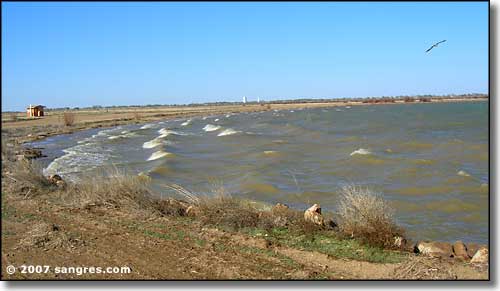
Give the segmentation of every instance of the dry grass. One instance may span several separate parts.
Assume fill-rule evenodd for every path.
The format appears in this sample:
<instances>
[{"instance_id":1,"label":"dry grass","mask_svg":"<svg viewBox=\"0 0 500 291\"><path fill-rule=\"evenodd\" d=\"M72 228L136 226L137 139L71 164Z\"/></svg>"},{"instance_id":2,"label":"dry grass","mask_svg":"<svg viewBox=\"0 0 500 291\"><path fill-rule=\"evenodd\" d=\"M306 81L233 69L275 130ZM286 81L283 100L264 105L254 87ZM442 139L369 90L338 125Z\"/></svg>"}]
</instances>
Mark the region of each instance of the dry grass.
<instances>
[{"instance_id":1,"label":"dry grass","mask_svg":"<svg viewBox=\"0 0 500 291\"><path fill-rule=\"evenodd\" d=\"M141 120L142 116L139 112L135 111L134 111L133 115L133 119L137 121Z\"/></svg>"},{"instance_id":2,"label":"dry grass","mask_svg":"<svg viewBox=\"0 0 500 291\"><path fill-rule=\"evenodd\" d=\"M396 280L457 280L457 275L452 270L450 262L442 261L438 259L434 259L425 257L413 257L410 262L406 263L402 267L398 268L394 271L393 278Z\"/></svg>"},{"instance_id":3,"label":"dry grass","mask_svg":"<svg viewBox=\"0 0 500 291\"><path fill-rule=\"evenodd\" d=\"M350 185L342 188L342 196L339 207L338 212L340 219L340 230L347 235L359 239L368 244L385 248L395 248L394 243L395 237L399 236L403 237L403 232L401 228L396 225L393 219L393 210L385 200L379 195L371 190Z\"/></svg>"},{"instance_id":4,"label":"dry grass","mask_svg":"<svg viewBox=\"0 0 500 291\"><path fill-rule=\"evenodd\" d=\"M82 177L77 183L68 183L67 189L61 193L61 199L65 204L78 207L89 208L96 206L102 206L114 208L121 208L148 211L157 211L156 204L146 180L136 175L132 175L114 168L104 170L101 175L91 175Z\"/></svg>"},{"instance_id":5,"label":"dry grass","mask_svg":"<svg viewBox=\"0 0 500 291\"><path fill-rule=\"evenodd\" d=\"M274 228L287 228L296 232L310 234L325 229L303 220L303 212L288 208L274 208L270 210L262 209L262 206L251 201L237 197L235 197L228 193L221 183L212 183L210 189L204 193L194 193L178 185L163 185L185 198L189 204L196 206L196 217L204 224L208 225L225 227L235 231L246 228L258 228L266 230L270 230ZM182 210L178 211L169 211L171 212L184 214ZM173 205L170 202L170 207L174 206L180 205L178 203ZM181 203L180 208L184 207Z\"/></svg>"},{"instance_id":6,"label":"dry grass","mask_svg":"<svg viewBox=\"0 0 500 291\"><path fill-rule=\"evenodd\" d=\"M3 160L3 166L6 167L5 177L15 182L10 184L16 189L12 189L14 193L21 193L26 198L31 198L38 195L47 193L55 189L55 186L46 179L43 174L42 167L36 162L24 159L17 161L13 161Z\"/></svg>"},{"instance_id":7,"label":"dry grass","mask_svg":"<svg viewBox=\"0 0 500 291\"><path fill-rule=\"evenodd\" d=\"M70 126L74 125L76 118L74 113L70 112L64 112L62 117L63 121L63 124L66 126Z\"/></svg>"}]
</instances>

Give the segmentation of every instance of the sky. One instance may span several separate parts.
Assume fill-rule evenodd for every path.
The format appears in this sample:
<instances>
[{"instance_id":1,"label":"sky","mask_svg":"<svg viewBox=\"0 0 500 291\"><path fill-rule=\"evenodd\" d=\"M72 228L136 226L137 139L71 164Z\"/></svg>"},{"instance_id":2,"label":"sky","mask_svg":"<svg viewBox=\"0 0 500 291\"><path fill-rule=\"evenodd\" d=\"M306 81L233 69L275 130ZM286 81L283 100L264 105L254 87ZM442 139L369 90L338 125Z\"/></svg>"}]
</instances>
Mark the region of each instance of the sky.
<instances>
[{"instance_id":1,"label":"sky","mask_svg":"<svg viewBox=\"0 0 500 291\"><path fill-rule=\"evenodd\" d=\"M51 107L76 107L120 105L179 104L224 101L241 101L244 95L249 101L304 98L331 98L435 94L488 93L488 2L288 2L179 3L171 2L94 2L47 2L41 3L19 2L2 2L2 111L23 110L28 104L41 104ZM432 44L447 39L430 53L424 53Z\"/></svg>"}]
</instances>

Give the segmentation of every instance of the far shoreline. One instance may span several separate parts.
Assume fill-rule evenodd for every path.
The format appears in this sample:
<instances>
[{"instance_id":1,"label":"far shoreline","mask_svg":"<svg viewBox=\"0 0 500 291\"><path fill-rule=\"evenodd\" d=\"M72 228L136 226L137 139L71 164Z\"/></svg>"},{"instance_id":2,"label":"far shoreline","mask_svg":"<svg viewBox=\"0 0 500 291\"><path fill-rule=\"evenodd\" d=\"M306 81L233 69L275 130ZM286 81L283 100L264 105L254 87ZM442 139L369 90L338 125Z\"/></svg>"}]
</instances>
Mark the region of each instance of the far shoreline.
<instances>
[{"instance_id":1,"label":"far shoreline","mask_svg":"<svg viewBox=\"0 0 500 291\"><path fill-rule=\"evenodd\" d=\"M355 106L386 105L421 104L444 103L481 102L489 102L489 98L435 98L425 102L417 100L409 102L399 100L390 102L366 102L359 101L337 102L278 103L265 103L233 105L199 106L163 106L157 107L147 106L135 107L124 109L119 108L92 110L93 109L63 110L48 111L45 117L20 119L18 116L25 113L17 113L16 117L9 120L2 118L2 132L15 131L16 141L20 144L43 140L47 137L62 134L69 134L80 131L96 128L109 128L122 125L137 124L182 118L190 118L232 113L261 112L275 110L283 110L336 107ZM66 111L75 115L75 124L68 126L63 126L62 117ZM14 113L2 113L3 116L10 115ZM23 135L26 130L30 132Z\"/></svg>"}]
</instances>

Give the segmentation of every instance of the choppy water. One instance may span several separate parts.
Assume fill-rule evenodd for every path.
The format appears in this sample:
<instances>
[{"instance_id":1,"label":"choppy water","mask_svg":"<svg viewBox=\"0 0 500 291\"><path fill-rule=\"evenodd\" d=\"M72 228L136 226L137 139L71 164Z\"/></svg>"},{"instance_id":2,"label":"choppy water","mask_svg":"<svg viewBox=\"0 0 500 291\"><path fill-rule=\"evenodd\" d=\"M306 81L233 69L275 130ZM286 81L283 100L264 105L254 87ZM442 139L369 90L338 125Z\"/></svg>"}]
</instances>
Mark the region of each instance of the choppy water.
<instances>
[{"instance_id":1,"label":"choppy water","mask_svg":"<svg viewBox=\"0 0 500 291\"><path fill-rule=\"evenodd\" d=\"M203 191L215 182L221 183L233 194L271 203L282 202L302 210L312 203L320 203L325 210L335 210L341 186L351 183L369 187L380 192L395 205L398 223L406 227L411 237L449 241L459 240L487 243L488 239L488 160L488 102L468 103L414 104L342 107L235 114L155 122L150 124L122 126L110 129L91 130L50 138L34 145L44 147L47 156L45 173L57 173L74 180L83 172L91 172L111 164L136 173L147 173L159 191L169 194L160 184L176 183L195 191Z\"/></svg>"}]
</instances>

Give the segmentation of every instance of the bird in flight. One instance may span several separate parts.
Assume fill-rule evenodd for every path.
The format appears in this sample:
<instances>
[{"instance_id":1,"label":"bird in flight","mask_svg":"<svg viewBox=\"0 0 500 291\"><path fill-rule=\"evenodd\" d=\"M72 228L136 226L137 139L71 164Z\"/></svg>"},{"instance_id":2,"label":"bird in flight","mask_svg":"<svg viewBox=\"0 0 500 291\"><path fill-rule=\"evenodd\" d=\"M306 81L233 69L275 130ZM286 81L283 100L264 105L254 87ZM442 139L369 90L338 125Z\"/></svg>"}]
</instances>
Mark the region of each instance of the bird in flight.
<instances>
[{"instance_id":1,"label":"bird in flight","mask_svg":"<svg viewBox=\"0 0 500 291\"><path fill-rule=\"evenodd\" d=\"M435 47L436 47L441 43L446 42L446 40L443 40L434 44L428 49L427 48L426 53L433 49Z\"/></svg>"}]
</instances>

